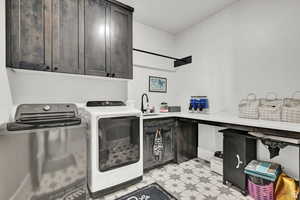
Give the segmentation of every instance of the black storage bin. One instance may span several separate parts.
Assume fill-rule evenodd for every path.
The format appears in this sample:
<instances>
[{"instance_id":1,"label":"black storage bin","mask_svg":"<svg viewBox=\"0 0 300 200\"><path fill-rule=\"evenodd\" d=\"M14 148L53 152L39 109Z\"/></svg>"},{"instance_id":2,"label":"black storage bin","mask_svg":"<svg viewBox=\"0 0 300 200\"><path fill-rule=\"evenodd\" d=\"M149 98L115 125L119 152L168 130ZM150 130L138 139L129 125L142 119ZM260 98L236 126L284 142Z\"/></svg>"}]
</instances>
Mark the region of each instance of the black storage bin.
<instances>
[{"instance_id":1,"label":"black storage bin","mask_svg":"<svg viewBox=\"0 0 300 200\"><path fill-rule=\"evenodd\" d=\"M251 160L256 160L257 155L256 144L256 139L251 137L246 131L243 131L232 129L218 131L223 133L224 137L223 144L224 159L223 160L223 183L225 184L228 182L233 185L241 189L244 194L247 194L247 177L245 173L244 174L244 169Z\"/></svg>"}]
</instances>

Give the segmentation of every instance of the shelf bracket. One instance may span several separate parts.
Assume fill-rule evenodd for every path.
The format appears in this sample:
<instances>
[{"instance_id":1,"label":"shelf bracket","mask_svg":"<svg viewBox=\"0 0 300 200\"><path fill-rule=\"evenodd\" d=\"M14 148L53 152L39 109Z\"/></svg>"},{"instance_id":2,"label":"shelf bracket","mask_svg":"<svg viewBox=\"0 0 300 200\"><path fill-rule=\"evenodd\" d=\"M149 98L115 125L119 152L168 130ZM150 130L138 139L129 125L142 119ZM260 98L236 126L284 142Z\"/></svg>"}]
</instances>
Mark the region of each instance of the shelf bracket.
<instances>
[{"instance_id":1,"label":"shelf bracket","mask_svg":"<svg viewBox=\"0 0 300 200\"><path fill-rule=\"evenodd\" d=\"M190 64L192 63L192 56L189 56L181 59L173 57L160 54L152 52L139 49L135 49L134 47L133 51L135 51L143 53L152 55L165 58L169 59L174 60L174 66L175 68L183 65Z\"/></svg>"}]
</instances>

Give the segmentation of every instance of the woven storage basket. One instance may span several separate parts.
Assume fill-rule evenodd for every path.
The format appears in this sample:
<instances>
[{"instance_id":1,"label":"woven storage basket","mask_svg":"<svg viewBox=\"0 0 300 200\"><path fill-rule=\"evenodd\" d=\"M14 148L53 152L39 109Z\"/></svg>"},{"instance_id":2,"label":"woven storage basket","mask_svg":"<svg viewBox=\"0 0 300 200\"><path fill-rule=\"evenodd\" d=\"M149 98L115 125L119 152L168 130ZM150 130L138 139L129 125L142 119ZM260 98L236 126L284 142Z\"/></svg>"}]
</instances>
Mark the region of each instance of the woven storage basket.
<instances>
[{"instance_id":1,"label":"woven storage basket","mask_svg":"<svg viewBox=\"0 0 300 200\"><path fill-rule=\"evenodd\" d=\"M266 181L264 182L268 182L268 184L257 184L250 179L256 178L252 176L249 176L248 179L248 190L249 194L253 199L258 200L274 200L274 183L270 181Z\"/></svg>"},{"instance_id":2,"label":"woven storage basket","mask_svg":"<svg viewBox=\"0 0 300 200\"><path fill-rule=\"evenodd\" d=\"M260 100L261 103L258 109L259 111L259 118L263 120L280 121L281 121L281 115L282 111L283 101L282 99L278 99L277 95L274 93L268 93L266 97L266 98Z\"/></svg>"},{"instance_id":3,"label":"woven storage basket","mask_svg":"<svg viewBox=\"0 0 300 200\"><path fill-rule=\"evenodd\" d=\"M296 97L297 93L299 96L300 92L300 91L298 91L294 93L291 98L288 98L284 99L284 102L282 110L282 121L286 122L299 123L300 123L300 99Z\"/></svg>"},{"instance_id":4,"label":"woven storage basket","mask_svg":"<svg viewBox=\"0 0 300 200\"><path fill-rule=\"evenodd\" d=\"M258 109L260 104L260 101L257 99L255 94L252 93L248 95L247 99L242 99L239 105L239 117L241 118L258 119L259 117Z\"/></svg>"},{"instance_id":5,"label":"woven storage basket","mask_svg":"<svg viewBox=\"0 0 300 200\"><path fill-rule=\"evenodd\" d=\"M249 194L253 199L258 200L274 200L274 183L270 181L268 181L260 180L263 182L267 182L264 184L258 184L253 181L254 178L258 179L257 178L252 176L248 176L248 190Z\"/></svg>"}]
</instances>

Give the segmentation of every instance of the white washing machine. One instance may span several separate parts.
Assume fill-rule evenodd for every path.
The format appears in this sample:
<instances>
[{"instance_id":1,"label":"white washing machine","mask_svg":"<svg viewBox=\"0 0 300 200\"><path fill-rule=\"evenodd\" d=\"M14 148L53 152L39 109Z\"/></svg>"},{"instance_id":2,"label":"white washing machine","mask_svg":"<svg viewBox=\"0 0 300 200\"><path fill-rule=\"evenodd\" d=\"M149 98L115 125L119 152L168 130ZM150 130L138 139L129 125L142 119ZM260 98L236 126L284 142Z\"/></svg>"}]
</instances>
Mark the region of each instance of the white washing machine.
<instances>
[{"instance_id":1,"label":"white washing machine","mask_svg":"<svg viewBox=\"0 0 300 200\"><path fill-rule=\"evenodd\" d=\"M99 101L95 102L89 102L82 109L90 127L89 143L88 176L88 185L92 197L99 197L136 183L142 180L143 172L143 123L140 111L131 107L126 106L123 102L109 101Z\"/></svg>"}]
</instances>

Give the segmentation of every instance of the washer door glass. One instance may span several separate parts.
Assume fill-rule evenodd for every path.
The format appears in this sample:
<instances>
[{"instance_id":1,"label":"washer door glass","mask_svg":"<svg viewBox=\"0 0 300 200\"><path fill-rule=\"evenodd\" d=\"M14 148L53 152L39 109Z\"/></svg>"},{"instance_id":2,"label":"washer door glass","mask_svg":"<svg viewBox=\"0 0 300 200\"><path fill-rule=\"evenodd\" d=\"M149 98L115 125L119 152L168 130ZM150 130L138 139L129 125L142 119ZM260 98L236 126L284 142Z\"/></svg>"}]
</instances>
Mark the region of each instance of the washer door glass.
<instances>
[{"instance_id":1,"label":"washer door glass","mask_svg":"<svg viewBox=\"0 0 300 200\"><path fill-rule=\"evenodd\" d=\"M127 117L105 118L99 119L98 124L99 129L98 133L99 141L99 170L102 172L114 169L135 163L140 160L140 117Z\"/></svg>"}]
</instances>

